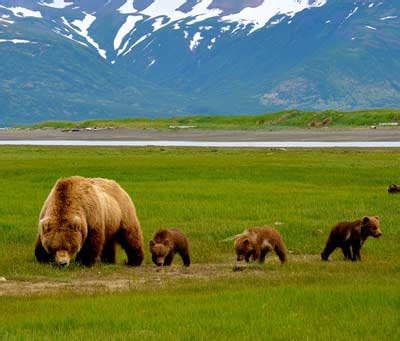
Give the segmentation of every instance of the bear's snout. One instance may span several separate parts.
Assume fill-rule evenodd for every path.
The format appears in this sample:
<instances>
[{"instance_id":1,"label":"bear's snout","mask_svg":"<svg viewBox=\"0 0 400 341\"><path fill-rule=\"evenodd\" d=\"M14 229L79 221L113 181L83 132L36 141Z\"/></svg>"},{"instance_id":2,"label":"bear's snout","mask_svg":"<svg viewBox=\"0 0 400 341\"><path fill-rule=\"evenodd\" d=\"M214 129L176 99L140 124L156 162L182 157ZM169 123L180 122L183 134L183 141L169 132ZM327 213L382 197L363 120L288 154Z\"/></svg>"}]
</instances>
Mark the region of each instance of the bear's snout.
<instances>
[{"instance_id":1,"label":"bear's snout","mask_svg":"<svg viewBox=\"0 0 400 341\"><path fill-rule=\"evenodd\" d=\"M57 251L56 253L55 260L57 264L58 265L64 267L69 265L70 261L70 257L67 251Z\"/></svg>"}]
</instances>

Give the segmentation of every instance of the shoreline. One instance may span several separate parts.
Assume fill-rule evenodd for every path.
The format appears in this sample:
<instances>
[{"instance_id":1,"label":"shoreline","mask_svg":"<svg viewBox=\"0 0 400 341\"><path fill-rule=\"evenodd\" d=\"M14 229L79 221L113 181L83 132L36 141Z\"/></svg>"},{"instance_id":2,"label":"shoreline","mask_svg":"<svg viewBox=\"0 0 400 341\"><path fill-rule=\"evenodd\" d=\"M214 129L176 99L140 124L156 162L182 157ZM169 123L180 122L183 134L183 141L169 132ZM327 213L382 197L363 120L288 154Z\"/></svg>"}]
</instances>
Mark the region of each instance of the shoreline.
<instances>
[{"instance_id":1,"label":"shoreline","mask_svg":"<svg viewBox=\"0 0 400 341\"><path fill-rule=\"evenodd\" d=\"M22 129L10 129L0 130L0 140L3 144L7 141L55 141L110 142L135 142L144 144L152 142L161 143L159 142L174 143L211 143L215 144L226 143L249 143L254 144L260 142L268 143L282 142L286 143L315 142L331 143L336 142L344 143L355 142L400 142L400 129L396 128L358 129L298 129L276 130L272 131L266 130L214 130L192 129L172 129L168 130L148 129L112 128L108 129L68 131L58 129L34 129L30 130Z\"/></svg>"}]
</instances>

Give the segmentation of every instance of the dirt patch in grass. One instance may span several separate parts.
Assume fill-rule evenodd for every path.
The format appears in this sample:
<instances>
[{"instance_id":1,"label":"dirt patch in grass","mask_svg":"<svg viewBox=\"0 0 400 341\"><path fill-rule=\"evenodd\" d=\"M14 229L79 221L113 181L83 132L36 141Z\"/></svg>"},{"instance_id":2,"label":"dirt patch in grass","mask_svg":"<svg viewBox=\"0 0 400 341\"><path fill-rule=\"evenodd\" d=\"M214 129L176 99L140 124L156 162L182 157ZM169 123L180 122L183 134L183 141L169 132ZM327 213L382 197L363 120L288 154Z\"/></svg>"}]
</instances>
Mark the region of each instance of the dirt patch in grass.
<instances>
[{"instance_id":1,"label":"dirt patch in grass","mask_svg":"<svg viewBox=\"0 0 400 341\"><path fill-rule=\"evenodd\" d=\"M49 295L66 292L88 294L102 292L149 291L179 287L184 288L186 284L207 285L215 280L230 281L239 281L249 279L260 280L267 285L277 285L283 282L320 281L330 281L334 280L345 281L349 279L349 271L355 276L360 276L361 281L365 275L366 269L381 269L382 275L392 268L392 264L385 262L351 262L338 257L328 262L322 262L319 255L312 255L308 254L296 255L289 255L288 263L282 265L276 256L268 258L265 264L238 262L234 261L210 264L194 264L187 268L178 263L170 267L157 267L147 264L137 268L117 266L110 268L93 268L86 272L78 272L74 269L61 278L38 277L23 279L3 279L0 283L0 296L22 296ZM66 270L54 268L54 272Z\"/></svg>"},{"instance_id":2,"label":"dirt patch in grass","mask_svg":"<svg viewBox=\"0 0 400 341\"><path fill-rule=\"evenodd\" d=\"M222 266L212 265L195 265L189 268L185 268L179 265L168 268L158 268L151 266L144 266L137 268L117 269L115 273L105 275L100 272L86 273L76 278L72 277L67 279L57 279L39 278L31 280L8 280L0 283L0 296L13 296L57 293L61 291L84 292L108 291L113 292L153 287L161 287L167 285L171 280L182 279L202 279L213 276L219 276L223 275Z\"/></svg>"},{"instance_id":3,"label":"dirt patch in grass","mask_svg":"<svg viewBox=\"0 0 400 341\"><path fill-rule=\"evenodd\" d=\"M89 293L100 291L113 292L132 290L142 290L154 288L165 288L175 284L184 282L184 280L205 282L219 278L238 278L238 276L265 276L266 274L276 276L280 275L272 269L268 269L268 266L279 266L279 259L270 259L265 265L261 265L254 263L247 264L234 262L222 264L195 264L188 268L179 265L175 265L167 268L159 268L149 265L144 266L137 268L130 268L118 269L112 274L105 274L98 272L79 274L78 278L76 274L72 274L70 278L62 279L37 278L28 280L7 280L0 283L0 296L18 296L48 294L52 294L67 291ZM305 256L301 256L303 262L309 259ZM292 257L293 262L298 262L297 257Z\"/></svg>"}]
</instances>

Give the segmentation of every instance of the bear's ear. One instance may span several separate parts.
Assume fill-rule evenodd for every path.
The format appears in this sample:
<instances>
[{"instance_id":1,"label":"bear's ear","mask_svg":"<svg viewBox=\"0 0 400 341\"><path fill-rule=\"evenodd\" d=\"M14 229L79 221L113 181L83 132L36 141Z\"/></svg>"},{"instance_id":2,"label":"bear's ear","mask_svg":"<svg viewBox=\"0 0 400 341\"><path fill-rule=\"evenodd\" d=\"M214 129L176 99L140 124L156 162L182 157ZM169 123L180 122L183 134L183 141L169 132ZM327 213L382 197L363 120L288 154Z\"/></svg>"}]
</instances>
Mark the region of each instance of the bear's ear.
<instances>
[{"instance_id":1,"label":"bear's ear","mask_svg":"<svg viewBox=\"0 0 400 341\"><path fill-rule=\"evenodd\" d=\"M373 217L377 220L379 220L379 216L377 216Z\"/></svg>"},{"instance_id":2,"label":"bear's ear","mask_svg":"<svg viewBox=\"0 0 400 341\"><path fill-rule=\"evenodd\" d=\"M44 218L39 221L39 226L43 233L45 233L49 228L49 220L46 218Z\"/></svg>"},{"instance_id":3,"label":"bear's ear","mask_svg":"<svg viewBox=\"0 0 400 341\"><path fill-rule=\"evenodd\" d=\"M150 240L149 243L150 247L153 247L155 244L154 240Z\"/></svg>"},{"instance_id":4,"label":"bear's ear","mask_svg":"<svg viewBox=\"0 0 400 341\"><path fill-rule=\"evenodd\" d=\"M370 218L366 216L365 216L362 221L364 224L368 223L370 220Z\"/></svg>"},{"instance_id":5,"label":"bear's ear","mask_svg":"<svg viewBox=\"0 0 400 341\"><path fill-rule=\"evenodd\" d=\"M245 238L243 242L244 244L245 245L249 245L250 244L250 240L246 238L246 240Z\"/></svg>"}]
</instances>

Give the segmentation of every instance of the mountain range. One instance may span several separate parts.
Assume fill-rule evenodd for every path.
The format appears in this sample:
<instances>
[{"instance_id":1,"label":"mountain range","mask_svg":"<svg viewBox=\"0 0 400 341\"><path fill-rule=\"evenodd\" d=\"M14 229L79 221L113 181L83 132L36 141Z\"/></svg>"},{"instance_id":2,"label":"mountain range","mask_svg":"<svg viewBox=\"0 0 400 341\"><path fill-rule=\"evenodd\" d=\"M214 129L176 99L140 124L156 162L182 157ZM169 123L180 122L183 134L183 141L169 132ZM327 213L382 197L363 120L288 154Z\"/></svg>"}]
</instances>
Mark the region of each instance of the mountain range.
<instances>
[{"instance_id":1,"label":"mountain range","mask_svg":"<svg viewBox=\"0 0 400 341\"><path fill-rule=\"evenodd\" d=\"M386 0L113 0L0 0L0 125L10 125L57 119L73 120L91 118L152 117L197 114L251 114L287 109L316 110L333 109L346 110L376 107L400 107L400 1Z\"/></svg>"}]
</instances>

